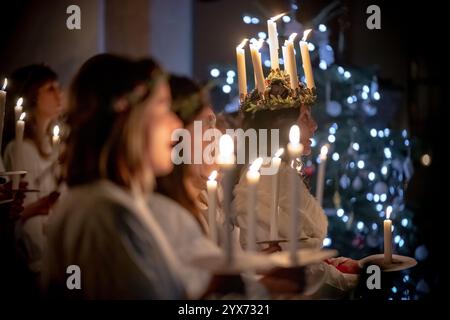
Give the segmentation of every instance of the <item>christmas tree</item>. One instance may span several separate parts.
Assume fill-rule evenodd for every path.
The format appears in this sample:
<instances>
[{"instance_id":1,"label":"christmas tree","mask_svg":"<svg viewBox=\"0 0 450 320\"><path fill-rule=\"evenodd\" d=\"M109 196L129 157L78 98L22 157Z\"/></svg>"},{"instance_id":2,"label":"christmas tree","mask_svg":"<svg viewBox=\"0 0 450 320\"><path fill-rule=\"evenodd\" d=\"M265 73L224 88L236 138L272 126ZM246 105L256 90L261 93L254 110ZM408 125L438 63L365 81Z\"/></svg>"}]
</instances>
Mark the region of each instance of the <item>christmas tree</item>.
<instances>
[{"instance_id":1,"label":"christmas tree","mask_svg":"<svg viewBox=\"0 0 450 320\"><path fill-rule=\"evenodd\" d=\"M318 97L312 111L319 126L313 141L313 154L306 160L303 170L311 181L311 193L317 189L317 174L321 147L326 144L329 149L326 164L323 199L323 207L329 219L328 235L323 246L337 249L340 255L358 259L383 252L383 223L388 207L392 212L394 253L407 256L413 256L416 248L414 229L412 221L413 213L406 208L404 197L408 182L413 173L411 157L411 141L406 128L393 128L389 123L391 118L385 115L395 112L398 107L395 94L389 91L383 92L378 83L376 70L373 66L361 67L353 67L335 63L335 52L329 40L331 30L321 21L325 21L341 9L335 2L322 10L313 20L313 32L309 39L309 49L314 68L314 76ZM239 102L235 66L223 66L219 68L216 64L210 71L211 76L219 84L220 92L214 92L215 103L229 113L238 112ZM415 287L418 281L411 279L411 271L407 270L402 272L391 289L390 299L415 299ZM293 2L290 11L280 19L279 32L283 43L293 31L301 35L306 28L296 20L298 6ZM267 39L266 24L260 22L270 18L247 14L242 14L243 24L261 24L261 31L255 35L255 39ZM270 71L270 60L268 46L261 50L266 76ZM252 74L248 74L249 87L254 87ZM297 62L299 74L303 82L301 63ZM281 69L283 66L283 59L279 59Z\"/></svg>"}]
</instances>

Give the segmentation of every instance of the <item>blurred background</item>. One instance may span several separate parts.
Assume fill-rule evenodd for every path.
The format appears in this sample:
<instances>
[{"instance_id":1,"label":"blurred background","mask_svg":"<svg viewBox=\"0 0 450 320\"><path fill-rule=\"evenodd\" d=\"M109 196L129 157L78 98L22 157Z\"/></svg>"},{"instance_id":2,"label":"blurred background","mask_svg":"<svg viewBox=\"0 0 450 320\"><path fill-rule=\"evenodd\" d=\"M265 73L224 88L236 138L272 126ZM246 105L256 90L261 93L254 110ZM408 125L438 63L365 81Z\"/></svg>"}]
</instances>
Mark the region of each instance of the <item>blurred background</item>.
<instances>
[{"instance_id":1,"label":"blurred background","mask_svg":"<svg viewBox=\"0 0 450 320\"><path fill-rule=\"evenodd\" d=\"M0 9L0 80L18 67L33 63L44 62L58 72L63 87L68 87L71 78L84 61L96 53L109 52L138 57L150 55L157 59L168 71L193 77L202 81L213 81L212 97L215 111L235 115L238 110L235 48L243 38L267 38L267 19L283 12L287 14L277 23L281 43L293 32L302 33L305 28L314 29L309 44L318 92L318 102L313 111L319 127L314 143L313 155L304 163L314 191L320 146L330 144L325 183L324 207L330 221L329 234L323 245L338 249L341 254L357 259L380 252L382 245L382 224L387 207L392 206L393 215L395 252L414 257L420 262L417 267L398 274L389 294L390 299L403 300L437 297L442 287L444 273L441 261L445 240L445 225L442 221L445 207L443 192L446 188L440 187L443 149L440 141L443 118L441 112L449 100L444 93L443 66L445 62L443 10L428 3L418 7L401 1L395 5L386 1L345 0L337 1L315 0L136 0L130 1L108 0L16 0L2 3ZM81 9L81 30L70 30L66 27L67 7L74 4ZM374 4L381 8L381 30L369 30L366 25L368 6ZM269 73L270 63L268 49L266 44L261 51L265 74ZM247 50L247 76L253 89L251 61ZM301 64L297 59L298 73L302 76Z\"/></svg>"}]
</instances>

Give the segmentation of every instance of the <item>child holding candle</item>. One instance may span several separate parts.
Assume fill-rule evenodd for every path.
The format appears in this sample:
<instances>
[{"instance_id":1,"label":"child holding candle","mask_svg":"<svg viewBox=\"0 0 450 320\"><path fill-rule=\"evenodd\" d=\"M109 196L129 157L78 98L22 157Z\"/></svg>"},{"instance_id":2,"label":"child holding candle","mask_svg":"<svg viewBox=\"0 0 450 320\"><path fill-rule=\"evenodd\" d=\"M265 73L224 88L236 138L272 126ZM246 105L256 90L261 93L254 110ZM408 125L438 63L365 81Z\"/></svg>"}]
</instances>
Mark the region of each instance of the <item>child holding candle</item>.
<instances>
[{"instance_id":1,"label":"child holding candle","mask_svg":"<svg viewBox=\"0 0 450 320\"><path fill-rule=\"evenodd\" d=\"M46 220L45 216L58 197L54 194L49 196L58 189L57 178L59 174L59 167L57 161L57 154L52 146L51 131L53 124L61 113L62 109L61 96L57 74L47 66L39 64L22 67L13 72L9 78L8 103L5 116L4 151L4 159L6 171L25 170L27 173L23 179L28 184L28 188L37 191L25 193L24 206L28 207L18 227L17 238L22 242L30 269L35 272L39 272L41 258L45 240L43 228ZM23 119L16 121L15 106L18 100L23 100L21 107L22 115L26 115ZM23 133L23 139L19 138Z\"/></svg>"},{"instance_id":2,"label":"child holding candle","mask_svg":"<svg viewBox=\"0 0 450 320\"><path fill-rule=\"evenodd\" d=\"M71 129L67 141L64 172L69 189L49 219L48 238L43 278L50 296L86 299L177 299L186 298L185 289L178 273L182 267L165 235L148 207L147 196L151 192L154 182L154 174L165 175L172 169L170 136L172 131L179 127L179 122L170 110L170 92L165 75L154 62L152 69L146 69L145 80L136 62L104 53L86 61L73 80L70 91L68 123ZM81 290L66 290L66 267L73 264L81 268Z\"/></svg>"},{"instance_id":3,"label":"child holding candle","mask_svg":"<svg viewBox=\"0 0 450 320\"><path fill-rule=\"evenodd\" d=\"M278 232L280 239L291 239L292 228L297 227L298 248L305 248L320 249L327 232L328 221L320 205L310 192L298 170L302 162L294 161L285 153L279 169ZM289 141L289 133L292 125L299 125L300 131L301 155L306 156L311 153L311 139L317 127L316 123L311 114L311 105L298 102L288 106L279 106L275 104L267 106L270 102L260 103L259 107L247 111L243 107L244 119L243 125L244 129L254 129L279 130L279 144L273 144L269 141L265 142L269 153L273 155L278 150L271 150L272 145L286 148ZM328 260L330 261L307 267L310 285L307 289L306 296L316 298L332 298L344 295L356 285L356 276L343 274L334 265L334 259ZM257 241L265 241L270 239L271 218L272 214L273 182L272 176L262 175L258 186L257 203L256 213L258 218L257 229ZM242 170L240 181L234 189L238 225L241 229L241 244L246 247L247 220L246 191L248 187L245 177L246 170ZM289 83L281 79L268 84L266 96L295 97L290 89ZM356 261L349 259L343 262L347 265L357 265ZM289 243L279 243L285 251L291 247ZM292 214L297 214L296 220L291 218ZM308 91L301 91L299 93L308 95ZM291 221L297 221L297 225L293 226ZM296 203L297 208L292 208L292 203ZM301 89L306 90L305 86L301 83ZM294 197L298 197L296 201L292 201ZM290 167L293 161L294 168ZM291 180L296 176L296 180ZM292 187L294 182L296 187Z\"/></svg>"}]
</instances>

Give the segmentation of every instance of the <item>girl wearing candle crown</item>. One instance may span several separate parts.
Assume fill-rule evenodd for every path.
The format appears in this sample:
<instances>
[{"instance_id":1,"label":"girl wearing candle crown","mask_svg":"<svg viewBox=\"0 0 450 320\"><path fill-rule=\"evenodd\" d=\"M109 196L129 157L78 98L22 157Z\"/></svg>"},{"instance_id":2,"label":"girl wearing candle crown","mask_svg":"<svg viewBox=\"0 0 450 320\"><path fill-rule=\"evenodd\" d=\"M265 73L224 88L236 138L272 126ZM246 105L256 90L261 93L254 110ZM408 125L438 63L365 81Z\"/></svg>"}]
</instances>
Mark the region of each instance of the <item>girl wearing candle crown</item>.
<instances>
[{"instance_id":1,"label":"girl wearing candle crown","mask_svg":"<svg viewBox=\"0 0 450 320\"><path fill-rule=\"evenodd\" d=\"M46 216L58 197L56 178L59 174L59 167L57 161L57 153L51 142L51 130L62 110L61 95L57 74L48 65L36 64L19 68L13 72L9 80L9 97L5 117L4 154L5 167L9 171L23 170L27 172L23 179L29 189L37 190L37 192L27 192L24 201L25 208L21 213L21 219L17 226L17 237L21 245L17 248L23 248L24 252L20 252L24 257L32 272L39 272L41 259L45 241L44 230ZM25 112L26 116L24 122L23 141L16 141L15 137L17 122L15 109ZM19 98L23 98L23 106L15 106Z\"/></svg>"},{"instance_id":2,"label":"girl wearing candle crown","mask_svg":"<svg viewBox=\"0 0 450 320\"><path fill-rule=\"evenodd\" d=\"M220 204L220 190L216 190L218 198L215 220L211 226L208 220L208 204L206 192L206 184L211 171L218 169L215 163L209 164L202 158L201 164L185 163L176 165L170 174L157 178L157 193L150 198L150 205L152 210L166 233L183 265L183 279L190 298L194 298L211 293L243 292L243 284L238 276L223 277L215 275L191 265L190 259L197 254L206 255L215 255L221 252L216 242L210 240L211 228L224 229L224 219ZM182 122L189 135L182 139L188 139L192 154L192 161L197 144L202 146L200 151L204 150L211 142L202 140L205 130L214 129L215 125L215 117L205 90L193 80L183 77L171 76L170 83L173 98L172 109ZM286 284L283 277L290 272L276 270L263 276L259 286L253 279L246 279L257 286L262 295L266 293L266 288L270 292L294 293L303 289L302 283ZM235 226L232 236L236 250L240 252L239 235L239 228ZM194 120L202 123L202 130L195 133L194 126ZM292 273L292 277L302 277L302 272ZM218 241L219 245L224 240L219 237Z\"/></svg>"},{"instance_id":3,"label":"girl wearing candle crown","mask_svg":"<svg viewBox=\"0 0 450 320\"><path fill-rule=\"evenodd\" d=\"M300 88L295 91L290 88L289 78L279 71L272 71L268 78L264 101L256 92L251 93L244 101L241 106L244 116L243 129L279 129L279 146L270 142L271 135L268 133L267 149L269 154L273 156L280 146L285 148L289 141L289 133L291 126L296 125L300 126L301 138L300 142L303 146L302 156L310 155L311 149L311 138L318 127L311 114L311 104L314 100L313 91L300 84ZM299 163L294 163L295 169L291 167L289 158L285 156L279 168L278 231L278 239L289 239L291 227L291 213L295 212L298 216L297 237L299 241L298 248L320 248L327 233L328 222L323 210L317 201L311 194L303 180L301 172L292 172L298 171ZM338 258L329 260L330 264L322 263L308 267L309 286L305 295L312 298L331 298L341 296L356 285L356 275L345 275L332 265L343 263L340 267L354 267L357 263L351 260ZM265 241L270 239L272 184L271 175L262 175L258 186L257 197L257 228L256 233L257 241ZM234 203L237 213L237 222L241 230L241 244L246 247L247 219L246 195L247 185L244 169L234 191L235 198ZM298 209L291 210L291 200L294 195L298 200ZM291 184L293 173L297 175L296 191ZM281 243L282 248L288 250L289 245ZM271 151L271 145L277 148Z\"/></svg>"}]
</instances>

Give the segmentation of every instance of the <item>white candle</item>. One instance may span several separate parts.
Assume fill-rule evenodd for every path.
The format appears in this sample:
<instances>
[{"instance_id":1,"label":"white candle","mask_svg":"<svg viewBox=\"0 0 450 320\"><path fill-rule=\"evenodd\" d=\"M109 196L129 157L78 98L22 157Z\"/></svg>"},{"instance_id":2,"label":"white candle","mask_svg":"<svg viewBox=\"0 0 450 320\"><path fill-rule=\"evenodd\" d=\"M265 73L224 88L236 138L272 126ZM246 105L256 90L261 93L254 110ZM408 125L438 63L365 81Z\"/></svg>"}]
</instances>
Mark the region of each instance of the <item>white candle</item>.
<instances>
[{"instance_id":1,"label":"white candle","mask_svg":"<svg viewBox=\"0 0 450 320\"><path fill-rule=\"evenodd\" d=\"M324 145L321 149L320 155L319 157L320 161L317 178L316 189L316 198L320 205L321 206L322 206L323 198L324 185L325 175L325 170L327 158L328 149L328 145Z\"/></svg>"},{"instance_id":2,"label":"white candle","mask_svg":"<svg viewBox=\"0 0 450 320\"><path fill-rule=\"evenodd\" d=\"M281 156L284 152L283 147L277 151L272 159L272 166L275 170L275 174L272 175L272 195L271 208L270 231L270 240L278 240L278 210L279 188L279 175L278 171L281 164Z\"/></svg>"},{"instance_id":3,"label":"white candle","mask_svg":"<svg viewBox=\"0 0 450 320\"><path fill-rule=\"evenodd\" d=\"M6 98L6 92L5 90L7 86L7 79L5 78L3 86L1 90L0 91L0 151L1 149L2 144L2 140L4 125L5 108Z\"/></svg>"},{"instance_id":4,"label":"white candle","mask_svg":"<svg viewBox=\"0 0 450 320\"><path fill-rule=\"evenodd\" d=\"M235 163L234 148L234 143L232 137L226 134L221 136L219 143L219 147L218 162L223 173L222 185L224 197L223 200L223 204L225 220L224 236L225 256L225 261L227 265L231 265L233 262L233 245L231 237L232 227L232 209L231 202L232 198L233 176L233 172Z\"/></svg>"},{"instance_id":5,"label":"white candle","mask_svg":"<svg viewBox=\"0 0 450 320\"><path fill-rule=\"evenodd\" d=\"M279 69L279 58L278 51L279 47L276 20L282 17L286 13L283 13L271 18L267 21L268 29L268 40L270 52L271 69L274 70Z\"/></svg>"},{"instance_id":6,"label":"white candle","mask_svg":"<svg viewBox=\"0 0 450 320\"><path fill-rule=\"evenodd\" d=\"M306 42L307 37L311 31L311 29L309 29L304 31L303 37L300 43L301 52L303 67L305 75L307 87L311 89L315 86L312 69L308 45L307 40Z\"/></svg>"},{"instance_id":7,"label":"white candle","mask_svg":"<svg viewBox=\"0 0 450 320\"><path fill-rule=\"evenodd\" d=\"M291 191L290 216L290 231L289 235L290 247L290 255L292 263L295 264L298 262L297 256L298 244L298 227L299 222L298 209L300 190L297 182L299 178L298 177L297 172L294 168L291 172L291 185L290 183ZM289 157L291 162L295 160L300 157L303 150L303 146L300 142L300 129L297 125L293 125L290 130L289 137L288 151Z\"/></svg>"},{"instance_id":8,"label":"white candle","mask_svg":"<svg viewBox=\"0 0 450 320\"><path fill-rule=\"evenodd\" d=\"M239 95L241 102L247 93L247 86L246 71L245 56L245 52L243 48L246 43L247 43L248 39L244 39L236 48L237 64L238 81L239 89Z\"/></svg>"},{"instance_id":9,"label":"white candle","mask_svg":"<svg viewBox=\"0 0 450 320\"><path fill-rule=\"evenodd\" d=\"M263 95L265 88L265 83L261 60L261 56L259 50L261 47L262 43L257 41L250 43L250 45L251 55L255 78L255 85L258 91L261 95Z\"/></svg>"},{"instance_id":10,"label":"white candle","mask_svg":"<svg viewBox=\"0 0 450 320\"><path fill-rule=\"evenodd\" d=\"M56 125L53 127L53 131L52 142L53 146L57 146L59 144L60 140L60 129L58 125Z\"/></svg>"},{"instance_id":11,"label":"white candle","mask_svg":"<svg viewBox=\"0 0 450 320\"><path fill-rule=\"evenodd\" d=\"M297 89L299 85L296 62L295 57L294 44L294 40L297 35L297 33L292 33L289 38L289 39L285 41L285 46L286 58L288 65L289 66L287 70L289 74L291 87L293 89Z\"/></svg>"},{"instance_id":12,"label":"white candle","mask_svg":"<svg viewBox=\"0 0 450 320\"><path fill-rule=\"evenodd\" d=\"M21 116L23 110L22 106L23 100L23 98L21 97L17 100L16 105L14 108L15 116L15 121L18 121L20 116Z\"/></svg>"},{"instance_id":13,"label":"white candle","mask_svg":"<svg viewBox=\"0 0 450 320\"><path fill-rule=\"evenodd\" d=\"M392 221L390 220L390 216L392 211L392 207L390 205L386 210L386 218L384 221L384 263L387 264L391 264L392 262Z\"/></svg>"},{"instance_id":14,"label":"white candle","mask_svg":"<svg viewBox=\"0 0 450 320\"><path fill-rule=\"evenodd\" d=\"M20 115L19 119L16 123L15 132L15 147L14 151L15 153L15 157L13 165L14 171L18 171L23 169L23 158L22 160L23 154L22 152L23 148L23 142L25 123L24 118L25 120L26 113L24 112ZM12 187L13 191L19 189L20 175L13 176Z\"/></svg>"},{"instance_id":15,"label":"white candle","mask_svg":"<svg viewBox=\"0 0 450 320\"><path fill-rule=\"evenodd\" d=\"M212 241L217 244L218 243L218 239L216 221L216 214L217 192L217 182L216 180L217 176L217 172L215 169L210 175L207 182L208 204L208 221L210 233L209 234Z\"/></svg>"},{"instance_id":16,"label":"white candle","mask_svg":"<svg viewBox=\"0 0 450 320\"><path fill-rule=\"evenodd\" d=\"M248 186L247 191L247 251L256 251L256 205L257 187L260 177L259 170L263 162L263 158L259 157L250 166L246 176Z\"/></svg>"}]
</instances>

